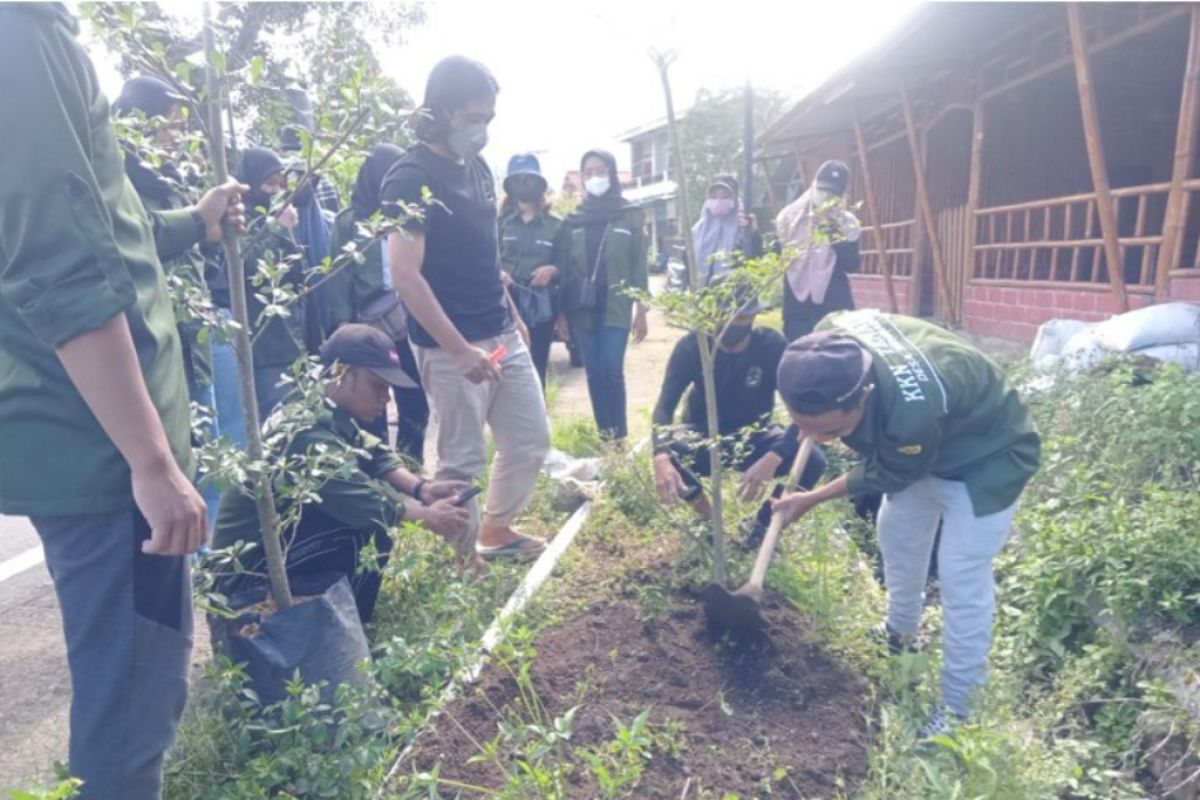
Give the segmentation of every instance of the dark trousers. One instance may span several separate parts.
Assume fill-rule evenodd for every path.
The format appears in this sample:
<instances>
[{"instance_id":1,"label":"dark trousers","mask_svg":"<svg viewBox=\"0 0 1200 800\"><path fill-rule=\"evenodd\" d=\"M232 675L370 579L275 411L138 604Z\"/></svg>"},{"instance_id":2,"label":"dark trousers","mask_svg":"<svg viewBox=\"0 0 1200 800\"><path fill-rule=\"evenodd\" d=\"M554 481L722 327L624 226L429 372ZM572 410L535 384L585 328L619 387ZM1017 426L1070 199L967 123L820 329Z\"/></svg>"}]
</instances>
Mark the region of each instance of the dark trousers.
<instances>
[{"instance_id":1,"label":"dark trousers","mask_svg":"<svg viewBox=\"0 0 1200 800\"><path fill-rule=\"evenodd\" d=\"M553 319L549 321L530 328L530 352L533 363L539 377L543 390L545 389L546 377L550 351L555 335L555 323Z\"/></svg>"},{"instance_id":2,"label":"dark trousers","mask_svg":"<svg viewBox=\"0 0 1200 800\"><path fill-rule=\"evenodd\" d=\"M697 475L707 476L711 474L710 454L702 433L693 428L685 428L675 433L668 445L672 462L689 488L700 487ZM774 425L762 430L755 431L744 437L721 437L722 466L743 472L782 442L785 434L784 429ZM826 469L826 460L820 448L813 448L808 462L800 478L799 485L807 490L813 488ZM787 476L791 468L791 463L785 460L776 468L776 478Z\"/></svg>"},{"instance_id":3,"label":"dark trousers","mask_svg":"<svg viewBox=\"0 0 1200 800\"><path fill-rule=\"evenodd\" d=\"M847 273L843 269L835 268L823 303L817 304L810 300L800 301L794 296L785 279L783 313L784 334L789 343L813 332L817 324L827 315L840 310L853 310L855 306L852 290Z\"/></svg>"},{"instance_id":4,"label":"dark trousers","mask_svg":"<svg viewBox=\"0 0 1200 800\"><path fill-rule=\"evenodd\" d=\"M396 451L408 457L418 466L423 464L424 446L430 413L429 403L425 392L420 386L421 380L415 357L408 340L395 342L402 369L418 384L418 388L405 388L393 387L393 393L398 413L398 429L394 447ZM370 424L363 427L366 431L390 444L386 412Z\"/></svg>"},{"instance_id":5,"label":"dark trousers","mask_svg":"<svg viewBox=\"0 0 1200 800\"><path fill-rule=\"evenodd\" d=\"M316 504L305 506L298 524L283 536L287 576L291 582L322 575L341 574L346 576L354 593L361 621L365 624L372 619L381 585L381 572L390 557L392 542L390 537L382 534L373 537L378 560L372 568L359 570L362 551L373 538L369 532L347 526L324 512ZM266 583L267 566L261 548L257 548L242 561L243 573L229 576L220 587L235 608L241 606L247 597L259 597L255 590Z\"/></svg>"},{"instance_id":6,"label":"dark trousers","mask_svg":"<svg viewBox=\"0 0 1200 800\"><path fill-rule=\"evenodd\" d=\"M576 330L575 334L579 342L583 357L590 399L597 427L606 438L622 439L628 436L624 361L629 329L609 326L597 326L590 330Z\"/></svg>"},{"instance_id":7,"label":"dark trousers","mask_svg":"<svg viewBox=\"0 0 1200 800\"><path fill-rule=\"evenodd\" d=\"M133 510L105 515L36 517L31 520L41 539L61 610L72 686L69 756L70 773L84 781L80 796L86 800L157 800L161 797L163 757L173 741L187 698L192 629L189 558L144 555L140 544L150 537L149 526L139 512Z\"/></svg>"}]
</instances>

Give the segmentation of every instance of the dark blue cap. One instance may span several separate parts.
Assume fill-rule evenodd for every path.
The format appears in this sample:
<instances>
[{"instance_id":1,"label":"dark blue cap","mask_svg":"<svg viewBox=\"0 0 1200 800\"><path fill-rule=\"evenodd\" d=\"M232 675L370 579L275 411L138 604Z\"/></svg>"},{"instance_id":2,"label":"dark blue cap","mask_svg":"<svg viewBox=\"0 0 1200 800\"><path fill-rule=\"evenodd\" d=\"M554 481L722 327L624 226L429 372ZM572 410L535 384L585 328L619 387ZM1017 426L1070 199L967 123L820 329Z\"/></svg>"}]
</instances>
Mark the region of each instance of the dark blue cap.
<instances>
[{"instance_id":1,"label":"dark blue cap","mask_svg":"<svg viewBox=\"0 0 1200 800\"><path fill-rule=\"evenodd\" d=\"M539 178L544 185L548 185L541 172L539 159L531 153L513 155L508 163L507 172L504 183L505 190L509 192L509 180L518 175L527 175Z\"/></svg>"},{"instance_id":2,"label":"dark blue cap","mask_svg":"<svg viewBox=\"0 0 1200 800\"><path fill-rule=\"evenodd\" d=\"M849 180L849 168L845 163L837 160L830 160L823 163L816 173L815 182L817 188L831 191L838 195L844 195L847 191Z\"/></svg>"},{"instance_id":3,"label":"dark blue cap","mask_svg":"<svg viewBox=\"0 0 1200 800\"><path fill-rule=\"evenodd\" d=\"M823 331L804 336L789 345L780 361L777 374L777 389L790 412L813 416L837 409L847 409L857 402L869 381L873 359L871 353L851 336Z\"/></svg>"}]
</instances>

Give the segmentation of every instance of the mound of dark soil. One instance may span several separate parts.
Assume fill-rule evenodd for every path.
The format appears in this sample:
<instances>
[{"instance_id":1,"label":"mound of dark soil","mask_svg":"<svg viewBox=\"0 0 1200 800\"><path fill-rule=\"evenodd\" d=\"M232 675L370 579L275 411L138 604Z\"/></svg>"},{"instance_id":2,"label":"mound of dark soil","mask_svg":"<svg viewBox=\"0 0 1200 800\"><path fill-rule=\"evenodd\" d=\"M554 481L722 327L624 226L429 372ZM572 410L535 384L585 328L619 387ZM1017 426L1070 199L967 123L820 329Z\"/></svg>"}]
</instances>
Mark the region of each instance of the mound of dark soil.
<instances>
[{"instance_id":1,"label":"mound of dark soil","mask_svg":"<svg viewBox=\"0 0 1200 800\"><path fill-rule=\"evenodd\" d=\"M651 725L674 731L682 746L654 754L636 787L622 796L678 800L687 785L689 797L735 793L744 799L766 796L802 798L830 797L851 790L867 773L869 699L863 681L810 642L803 620L794 610L768 598L765 614L770 636L755 642L731 642L706 628L701 608L690 598L674 598L669 613L652 622L639 621L636 606L628 602L596 603L586 612L542 633L536 643L537 655L531 670L532 686L552 716L578 705L569 746L578 748L610 741L614 734L613 714L627 725L649 707ZM495 739L501 714L518 702L518 686L508 670L491 664L477 685L438 716L435 731L420 738L405 772L427 771L439 764L443 778L498 790L505 782L495 759L466 763L480 752L478 743ZM571 776L571 797L594 798L601 795L582 758ZM500 752L500 762L509 764L515 753Z\"/></svg>"}]
</instances>

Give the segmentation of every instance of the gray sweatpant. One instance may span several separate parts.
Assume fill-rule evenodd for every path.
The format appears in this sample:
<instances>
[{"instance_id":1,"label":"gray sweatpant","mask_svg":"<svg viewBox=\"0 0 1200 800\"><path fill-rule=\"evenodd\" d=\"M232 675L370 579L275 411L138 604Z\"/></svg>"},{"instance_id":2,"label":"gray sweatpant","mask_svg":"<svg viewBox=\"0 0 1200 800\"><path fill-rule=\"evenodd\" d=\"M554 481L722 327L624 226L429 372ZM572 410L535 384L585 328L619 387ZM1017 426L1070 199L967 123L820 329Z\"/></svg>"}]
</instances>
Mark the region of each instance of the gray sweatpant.
<instances>
[{"instance_id":1,"label":"gray sweatpant","mask_svg":"<svg viewBox=\"0 0 1200 800\"><path fill-rule=\"evenodd\" d=\"M886 621L893 631L903 635L916 634L924 602L924 589L939 518L944 522L938 554L938 571L944 622L942 680L943 702L958 715L967 715L973 690L985 682L994 611L993 559L1006 543L1017 508L1016 503L1000 512L976 518L965 484L930 476L884 498L878 520L879 540L884 562L888 604Z\"/></svg>"},{"instance_id":2,"label":"gray sweatpant","mask_svg":"<svg viewBox=\"0 0 1200 800\"><path fill-rule=\"evenodd\" d=\"M87 800L157 800L162 794L162 769L165 752L171 744L186 701L192 630L189 558L142 555L140 545L149 535L149 527L137 510L105 515L36 517L31 520L40 537L61 609L72 686L69 757L70 774L84 780L81 796Z\"/></svg>"}]
</instances>

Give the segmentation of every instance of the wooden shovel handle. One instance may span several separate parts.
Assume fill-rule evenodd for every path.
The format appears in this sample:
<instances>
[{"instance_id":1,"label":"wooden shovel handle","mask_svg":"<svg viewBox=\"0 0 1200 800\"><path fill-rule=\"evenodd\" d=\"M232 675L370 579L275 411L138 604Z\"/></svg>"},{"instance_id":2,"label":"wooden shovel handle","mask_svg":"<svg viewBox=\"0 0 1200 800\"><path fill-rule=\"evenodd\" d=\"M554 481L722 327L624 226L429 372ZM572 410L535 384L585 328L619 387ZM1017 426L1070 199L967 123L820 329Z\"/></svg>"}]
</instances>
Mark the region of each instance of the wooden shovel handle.
<instances>
[{"instance_id":1,"label":"wooden shovel handle","mask_svg":"<svg viewBox=\"0 0 1200 800\"><path fill-rule=\"evenodd\" d=\"M760 547L747 587L761 588L767 570L774 553L783 525L783 518L781 514L773 512L768 530ZM814 445L814 439L810 435L804 437L800 448L792 464L784 496L797 485L809 461Z\"/></svg>"}]
</instances>

